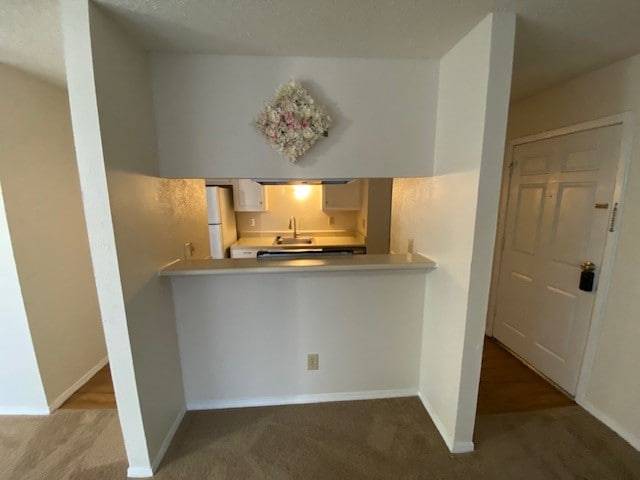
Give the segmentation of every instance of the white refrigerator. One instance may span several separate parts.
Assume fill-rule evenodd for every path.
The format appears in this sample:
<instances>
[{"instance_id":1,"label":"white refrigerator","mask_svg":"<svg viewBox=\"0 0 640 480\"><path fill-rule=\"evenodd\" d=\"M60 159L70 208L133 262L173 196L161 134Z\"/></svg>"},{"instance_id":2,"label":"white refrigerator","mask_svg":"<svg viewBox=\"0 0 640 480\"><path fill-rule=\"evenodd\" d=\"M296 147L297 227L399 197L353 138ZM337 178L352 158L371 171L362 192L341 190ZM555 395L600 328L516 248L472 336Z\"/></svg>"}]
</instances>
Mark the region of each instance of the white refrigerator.
<instances>
[{"instance_id":1,"label":"white refrigerator","mask_svg":"<svg viewBox=\"0 0 640 480\"><path fill-rule=\"evenodd\" d=\"M211 257L215 259L228 258L230 246L237 240L237 232L235 212L231 188L217 187L207 186L206 191L210 244Z\"/></svg>"}]
</instances>

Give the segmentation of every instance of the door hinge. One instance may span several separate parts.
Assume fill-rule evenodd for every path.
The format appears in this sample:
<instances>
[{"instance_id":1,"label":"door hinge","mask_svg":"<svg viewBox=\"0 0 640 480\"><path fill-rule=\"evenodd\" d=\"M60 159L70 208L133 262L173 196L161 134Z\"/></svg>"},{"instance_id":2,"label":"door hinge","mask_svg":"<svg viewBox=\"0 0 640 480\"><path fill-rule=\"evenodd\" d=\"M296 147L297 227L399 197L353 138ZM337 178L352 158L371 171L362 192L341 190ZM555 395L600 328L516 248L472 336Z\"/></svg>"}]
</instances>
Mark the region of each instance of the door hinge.
<instances>
[{"instance_id":1,"label":"door hinge","mask_svg":"<svg viewBox=\"0 0 640 480\"><path fill-rule=\"evenodd\" d=\"M618 212L618 208L619 202L615 202L613 208L609 225L609 232L614 232L615 230L616 223Z\"/></svg>"}]
</instances>

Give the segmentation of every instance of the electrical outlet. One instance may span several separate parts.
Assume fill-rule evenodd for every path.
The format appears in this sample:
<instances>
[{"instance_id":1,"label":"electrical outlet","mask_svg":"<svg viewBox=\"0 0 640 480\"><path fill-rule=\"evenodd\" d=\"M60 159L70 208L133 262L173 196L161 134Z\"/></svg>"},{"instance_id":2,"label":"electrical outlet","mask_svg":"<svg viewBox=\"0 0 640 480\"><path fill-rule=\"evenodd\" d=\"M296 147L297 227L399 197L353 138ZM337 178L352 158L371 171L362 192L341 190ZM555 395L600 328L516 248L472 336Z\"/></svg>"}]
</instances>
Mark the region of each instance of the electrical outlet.
<instances>
[{"instance_id":1,"label":"electrical outlet","mask_svg":"<svg viewBox=\"0 0 640 480\"><path fill-rule=\"evenodd\" d=\"M366 220L367 219L363 218L361 220L361 228L366 228Z\"/></svg>"},{"instance_id":2,"label":"electrical outlet","mask_svg":"<svg viewBox=\"0 0 640 480\"><path fill-rule=\"evenodd\" d=\"M256 223L255 225L255 219L253 218L252 217L249 221L249 223L251 227L255 227Z\"/></svg>"},{"instance_id":3,"label":"electrical outlet","mask_svg":"<svg viewBox=\"0 0 640 480\"><path fill-rule=\"evenodd\" d=\"M319 354L308 354L307 363L307 369L310 370L318 370L319 368Z\"/></svg>"},{"instance_id":4,"label":"electrical outlet","mask_svg":"<svg viewBox=\"0 0 640 480\"><path fill-rule=\"evenodd\" d=\"M328 219L329 226L333 226L335 223L335 217L331 216L329 216Z\"/></svg>"},{"instance_id":5,"label":"electrical outlet","mask_svg":"<svg viewBox=\"0 0 640 480\"><path fill-rule=\"evenodd\" d=\"M407 250L409 254L413 254L414 246L414 239L412 238L411 237L408 241L408 246Z\"/></svg>"},{"instance_id":6,"label":"electrical outlet","mask_svg":"<svg viewBox=\"0 0 640 480\"><path fill-rule=\"evenodd\" d=\"M184 245L184 256L185 260L190 260L192 257L194 253L195 249L192 244L191 242L186 242Z\"/></svg>"}]
</instances>

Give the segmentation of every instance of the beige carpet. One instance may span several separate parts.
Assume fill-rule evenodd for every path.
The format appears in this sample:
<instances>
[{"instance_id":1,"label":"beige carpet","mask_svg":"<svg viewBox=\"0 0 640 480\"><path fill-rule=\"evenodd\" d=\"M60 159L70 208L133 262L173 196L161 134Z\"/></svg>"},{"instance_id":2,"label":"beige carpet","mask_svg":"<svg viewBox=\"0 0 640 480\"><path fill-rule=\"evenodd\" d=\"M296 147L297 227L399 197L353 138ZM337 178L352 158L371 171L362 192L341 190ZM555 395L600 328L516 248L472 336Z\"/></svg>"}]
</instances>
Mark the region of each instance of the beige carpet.
<instances>
[{"instance_id":1,"label":"beige carpet","mask_svg":"<svg viewBox=\"0 0 640 480\"><path fill-rule=\"evenodd\" d=\"M59 480L82 479L115 479L126 478L127 461L116 410L58 410L53 415L42 417L26 417L0 416L0 479L31 480L51 479Z\"/></svg>"},{"instance_id":2,"label":"beige carpet","mask_svg":"<svg viewBox=\"0 0 640 480\"><path fill-rule=\"evenodd\" d=\"M398 399L212 411L188 413L155 479L166 479L432 479L515 480L570 479L574 480L640 479L640 454L578 406L526 413L482 416L478 418L476 433L476 453L451 456L417 398ZM48 417L30 418L0 417L0 479L100 480L125 478L126 463L115 411L80 411L66 410Z\"/></svg>"}]
</instances>

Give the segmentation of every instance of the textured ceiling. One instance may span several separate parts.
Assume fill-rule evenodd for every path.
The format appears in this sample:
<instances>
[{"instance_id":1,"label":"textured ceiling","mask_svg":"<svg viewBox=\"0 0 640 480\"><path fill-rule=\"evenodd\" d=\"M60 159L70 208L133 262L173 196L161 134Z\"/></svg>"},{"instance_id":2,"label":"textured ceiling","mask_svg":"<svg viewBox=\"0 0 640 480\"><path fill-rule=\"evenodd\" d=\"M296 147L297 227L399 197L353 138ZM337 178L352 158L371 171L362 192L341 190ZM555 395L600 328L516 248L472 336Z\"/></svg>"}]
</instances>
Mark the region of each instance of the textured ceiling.
<instances>
[{"instance_id":1,"label":"textured ceiling","mask_svg":"<svg viewBox=\"0 0 640 480\"><path fill-rule=\"evenodd\" d=\"M366 57L438 58L490 11L513 11L519 14L514 71L513 97L517 98L631 55L640 52L640 0L155 0L97 0L150 50L205 52L219 54ZM64 84L57 0L0 0L0 62L9 63Z\"/></svg>"}]
</instances>

